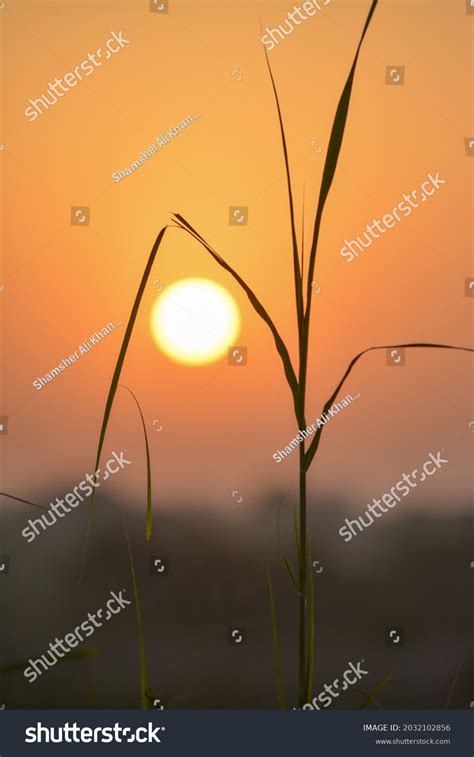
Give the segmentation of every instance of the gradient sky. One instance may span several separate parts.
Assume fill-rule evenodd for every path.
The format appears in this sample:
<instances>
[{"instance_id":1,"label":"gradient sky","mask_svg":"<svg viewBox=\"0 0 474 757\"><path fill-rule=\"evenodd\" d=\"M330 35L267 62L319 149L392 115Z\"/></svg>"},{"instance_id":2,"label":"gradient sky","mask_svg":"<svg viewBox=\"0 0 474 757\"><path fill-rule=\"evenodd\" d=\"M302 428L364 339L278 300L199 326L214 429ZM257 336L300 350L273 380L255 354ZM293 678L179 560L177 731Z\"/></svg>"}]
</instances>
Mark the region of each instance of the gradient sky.
<instances>
[{"instance_id":1,"label":"gradient sky","mask_svg":"<svg viewBox=\"0 0 474 757\"><path fill-rule=\"evenodd\" d=\"M40 392L31 385L93 333L111 321L126 323L151 246L173 211L181 213L252 286L274 319L296 363L296 339L288 203L276 111L260 38L260 27L282 22L290 3L173 3L167 15L149 13L146 3L13 3L1 17L3 41L3 253L2 414L9 416L9 436L2 438L3 490L32 499L46 489L56 496L92 470L104 406L125 326L121 327ZM472 345L472 300L464 295L465 279L474 276L471 254L472 165L465 153L464 138L472 132L471 22L462 3L380 2L360 55L342 152L324 216L315 276L321 291L314 297L307 421L314 421L355 353L377 344L424 341ZM248 506L280 486L296 492L297 454L277 466L271 456L297 433L291 399L271 335L236 284L199 245L178 229L168 230L147 288L120 382L131 388L142 405L150 438L156 501L228 507L237 489ZM450 462L431 486L432 507L456 506L470 488L472 449L472 358L468 353L410 351L403 368L386 367L383 350L364 357L345 386L361 398L326 427L309 483L364 504L443 447ZM304 189L306 239L310 238L322 168L334 113L370 3L334 1L299 27L269 55L280 97L288 141L298 226L301 230ZM209 366L191 367L173 363L157 350L149 330L149 313L157 295L152 280L167 284L192 276L206 277L228 288L240 306L243 328L237 344L248 346L248 365L229 367L225 359ZM146 491L143 436L136 408L126 392L118 392L103 452L126 449L133 464L109 489L140 500ZM433 197L350 264L338 254L344 239L359 235L371 220L389 211L431 173L439 172L447 182ZM110 30L121 31L131 43L31 124L23 114L29 100L44 93L48 81L71 70L108 38ZM131 164L159 133L197 113L203 116L125 181L115 184L110 174ZM70 206L89 206L92 220L86 229L70 226ZM229 205L249 206L249 225L239 228L228 225ZM386 66L405 65L404 86L385 85ZM418 492L406 507L417 507Z\"/></svg>"}]
</instances>

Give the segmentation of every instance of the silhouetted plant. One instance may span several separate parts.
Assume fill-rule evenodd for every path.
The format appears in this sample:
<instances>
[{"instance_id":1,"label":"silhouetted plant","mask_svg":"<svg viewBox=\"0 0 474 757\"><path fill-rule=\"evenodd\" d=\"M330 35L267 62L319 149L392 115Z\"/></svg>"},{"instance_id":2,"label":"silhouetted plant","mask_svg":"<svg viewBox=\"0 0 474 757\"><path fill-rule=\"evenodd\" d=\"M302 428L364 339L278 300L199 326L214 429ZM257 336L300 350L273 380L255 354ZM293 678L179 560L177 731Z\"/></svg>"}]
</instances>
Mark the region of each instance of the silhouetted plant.
<instances>
[{"instance_id":1,"label":"silhouetted plant","mask_svg":"<svg viewBox=\"0 0 474 757\"><path fill-rule=\"evenodd\" d=\"M337 106L326 155L316 210L306 276L303 264L303 250L299 250L296 232L294 205L287 146L282 115L277 91L266 51L265 56L276 104L286 173L292 243L293 274L298 333L298 345L299 363L297 372L293 366L289 352L271 316L249 285L181 214L177 213L173 216L174 223L161 229L151 250L134 302L113 376L106 404L99 440L95 470L98 466L108 423L121 372L144 292L161 243L168 228L180 228L198 242L224 270L228 272L244 291L256 312L267 325L272 335L292 397L296 421L299 429L306 429L306 403L309 336L312 311L313 279L324 207L333 181L345 130L355 72L361 48L379 0L373 0L370 7L349 73ZM305 440L299 444L299 510L295 522L295 535L297 570L290 558L282 557L284 566L298 596L298 697L299 707L312 700L315 631L314 616L314 586L307 530L307 474L318 450L324 425L317 429L307 449ZM427 348L456 349L473 352L473 349L444 344L423 342L383 345L367 348L354 357L324 407L324 414L332 406L354 366L363 355L372 350L404 348ZM279 639L275 599L269 570L268 580L277 684L278 701L281 708L286 706L280 663ZM393 671L369 694L361 706L367 706L392 677ZM84 560L93 516L94 493L90 501Z\"/></svg>"}]
</instances>

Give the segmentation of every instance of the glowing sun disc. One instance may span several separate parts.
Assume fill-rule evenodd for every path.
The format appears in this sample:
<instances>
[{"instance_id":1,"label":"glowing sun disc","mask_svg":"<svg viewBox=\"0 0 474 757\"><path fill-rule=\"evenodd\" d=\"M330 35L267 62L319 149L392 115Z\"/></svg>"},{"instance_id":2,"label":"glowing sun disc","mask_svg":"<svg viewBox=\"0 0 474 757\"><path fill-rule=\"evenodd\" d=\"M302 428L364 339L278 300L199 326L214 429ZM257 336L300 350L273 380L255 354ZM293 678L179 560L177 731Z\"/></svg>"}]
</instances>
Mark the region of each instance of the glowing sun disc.
<instances>
[{"instance_id":1,"label":"glowing sun disc","mask_svg":"<svg viewBox=\"0 0 474 757\"><path fill-rule=\"evenodd\" d=\"M201 278L183 279L166 288L153 304L150 320L150 326L153 337L157 345L167 356L176 361L188 364L203 364L215 361L227 353L230 346L234 345L240 329L240 314L235 301L228 291L221 286L209 280Z\"/></svg>"}]
</instances>

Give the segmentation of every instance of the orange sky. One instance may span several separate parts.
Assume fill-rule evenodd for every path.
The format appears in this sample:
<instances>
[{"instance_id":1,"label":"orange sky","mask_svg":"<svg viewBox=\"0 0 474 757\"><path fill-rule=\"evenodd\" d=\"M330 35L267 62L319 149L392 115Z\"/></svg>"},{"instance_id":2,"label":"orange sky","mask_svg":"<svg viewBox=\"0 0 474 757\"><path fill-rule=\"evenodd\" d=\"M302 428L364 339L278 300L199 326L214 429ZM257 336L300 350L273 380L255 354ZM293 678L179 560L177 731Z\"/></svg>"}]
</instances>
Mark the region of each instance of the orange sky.
<instances>
[{"instance_id":1,"label":"orange sky","mask_svg":"<svg viewBox=\"0 0 474 757\"><path fill-rule=\"evenodd\" d=\"M284 3L173 3L167 15L149 13L146 3L12 3L1 17L3 41L3 150L0 156L3 188L2 413L9 416L9 435L2 440L4 490L28 498L79 480L92 469L105 400L124 330L118 329L40 392L31 385L108 322L126 321L153 241L173 212L180 212L246 279L271 313L296 360L296 339L287 194L276 113L260 38L260 26L280 24L291 5ZM360 55L342 153L324 216L315 278L321 290L314 299L307 421L315 420L351 358L365 347L393 342L427 341L472 345L471 299L464 296L465 277L474 277L471 253L472 166L465 154L464 139L472 130L471 23L461 4L380 2ZM172 500L226 507L237 489L249 505L277 487L296 487L296 455L277 466L271 456L297 433L290 398L270 334L234 281L182 230L168 231L149 282L121 380L140 398L149 430L158 503ZM429 492L433 499L447 493L453 501L469 487L472 448L472 357L465 353L410 353L404 368L388 368L383 351L365 357L347 382L347 391L362 397L326 428L310 484L367 501L442 447L451 462ZM270 55L287 131L299 229L304 186L308 238L332 119L370 3L334 2L292 32ZM168 284L188 276L207 277L228 288L241 308L242 330L238 342L248 348L248 366L233 368L224 360L209 366L191 367L172 363L157 350L149 331L149 314L156 297L152 279ZM134 403L125 392L117 396L104 451L127 449L134 465L109 489L141 498L146 483L142 433ZM432 173L440 172L446 183L434 196L349 265L339 254L344 238L354 238L375 217L380 217ZM131 43L31 124L23 113L29 101L45 92L48 81L71 70L108 38L110 30L122 30ZM110 174L130 164L163 131L196 113L203 116L127 179L115 185ZM241 229L227 225L230 205L249 206L249 224ZM86 229L70 225L70 206L90 206L91 223ZM387 65L405 65L405 84L398 87L384 84Z\"/></svg>"}]
</instances>

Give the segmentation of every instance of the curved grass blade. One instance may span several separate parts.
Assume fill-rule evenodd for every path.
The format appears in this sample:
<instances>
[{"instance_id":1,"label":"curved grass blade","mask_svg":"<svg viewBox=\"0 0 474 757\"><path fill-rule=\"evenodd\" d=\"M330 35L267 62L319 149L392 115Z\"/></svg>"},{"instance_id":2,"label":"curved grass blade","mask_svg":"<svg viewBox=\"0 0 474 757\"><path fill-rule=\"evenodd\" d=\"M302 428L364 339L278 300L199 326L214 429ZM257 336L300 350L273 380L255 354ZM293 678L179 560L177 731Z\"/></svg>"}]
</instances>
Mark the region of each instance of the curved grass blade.
<instances>
[{"instance_id":1,"label":"curved grass blade","mask_svg":"<svg viewBox=\"0 0 474 757\"><path fill-rule=\"evenodd\" d=\"M173 214L179 226L200 242L222 268L229 272L245 292L248 298L258 315L262 318L269 328L273 335L276 347L283 363L284 371L293 396L296 412L297 410L297 400L299 392L298 382L291 361L288 351L280 335L268 313L256 296L252 290L234 269L216 252L211 247L197 231L179 214Z\"/></svg>"},{"instance_id":2,"label":"curved grass blade","mask_svg":"<svg viewBox=\"0 0 474 757\"><path fill-rule=\"evenodd\" d=\"M280 503L277 515L277 533L278 547L282 560L291 582L293 585L297 593L299 594L299 588L298 583L293 565L291 561L287 558L283 556L282 551L283 553L282 545L280 524L281 502Z\"/></svg>"},{"instance_id":3,"label":"curved grass blade","mask_svg":"<svg viewBox=\"0 0 474 757\"><path fill-rule=\"evenodd\" d=\"M282 553L283 552L281 536L280 520L281 508L281 502L280 502L277 514L277 534L278 548L284 565L290 579L295 589L298 594L298 585L295 572L293 566L291 562L288 558L284 557Z\"/></svg>"},{"instance_id":4,"label":"curved grass blade","mask_svg":"<svg viewBox=\"0 0 474 757\"><path fill-rule=\"evenodd\" d=\"M17 497L7 493L1 492L0 491L0 496L4 496L8 498L22 503L27 504L40 509L48 510L47 506L40 505L36 503Z\"/></svg>"},{"instance_id":5,"label":"curved grass blade","mask_svg":"<svg viewBox=\"0 0 474 757\"><path fill-rule=\"evenodd\" d=\"M377 346L366 349L361 352L353 358L333 393L324 406L323 413L327 412L335 401L339 392L353 368L360 358L367 353L371 351L383 349L410 348L422 348L449 349L470 352L474 352L474 349L465 347L434 343L403 343L405 344L385 345ZM319 446L320 439L324 426L317 429L313 439L305 455L305 469L308 470Z\"/></svg>"},{"instance_id":6,"label":"curved grass blade","mask_svg":"<svg viewBox=\"0 0 474 757\"><path fill-rule=\"evenodd\" d=\"M272 86L277 109L281 137L284 157L290 213L291 234L292 238L294 279L297 315L299 330L302 327L304 315L303 304L302 279L302 274L300 268L295 221L294 205L287 146L284 127L279 99L266 48L264 48L266 62Z\"/></svg>"},{"instance_id":7,"label":"curved grass blade","mask_svg":"<svg viewBox=\"0 0 474 757\"><path fill-rule=\"evenodd\" d=\"M350 101L355 72L361 47L379 0L373 0L359 42L351 68L337 107L329 142L323 172L319 197L309 258L305 320L307 330L309 330L309 325L311 306L312 288L311 284L313 279L317 248L323 211L333 180L343 140Z\"/></svg>"},{"instance_id":8,"label":"curved grass blade","mask_svg":"<svg viewBox=\"0 0 474 757\"><path fill-rule=\"evenodd\" d=\"M98 469L101 454L112 407L124 361L137 316L147 281L150 275L155 258L167 228L165 225L160 231L151 250L134 302L124 336L112 379L106 403L100 434L94 471ZM81 582L84 574L87 551L94 510L94 501L96 488L94 490L89 501L89 510L83 554L81 572L79 582Z\"/></svg>"},{"instance_id":9,"label":"curved grass blade","mask_svg":"<svg viewBox=\"0 0 474 757\"><path fill-rule=\"evenodd\" d=\"M147 497L146 520L146 542L150 541L152 530L152 503L151 480L151 468L149 446L145 422L140 405L134 393L126 385L120 385L118 386L126 390L131 394L137 406L141 419L144 434L146 455L147 471Z\"/></svg>"},{"instance_id":10,"label":"curved grass blade","mask_svg":"<svg viewBox=\"0 0 474 757\"><path fill-rule=\"evenodd\" d=\"M289 559L283 557L283 562L287 572L294 587L297 593L299 594L299 589L298 582L295 575L293 566Z\"/></svg>"},{"instance_id":11,"label":"curved grass blade","mask_svg":"<svg viewBox=\"0 0 474 757\"><path fill-rule=\"evenodd\" d=\"M147 694L149 689L145 650L144 635L144 627L142 618L141 605L133 557L130 544L128 532L124 520L123 524L127 545L133 585L136 612L138 633L139 669L140 667L140 694L141 708L145 710L150 708L150 703Z\"/></svg>"},{"instance_id":12,"label":"curved grass blade","mask_svg":"<svg viewBox=\"0 0 474 757\"><path fill-rule=\"evenodd\" d=\"M378 695L385 687L390 681L397 670L399 666L396 666L390 673L369 692L367 696L359 706L358 709L365 709L368 705L372 703Z\"/></svg>"},{"instance_id":13,"label":"curved grass blade","mask_svg":"<svg viewBox=\"0 0 474 757\"><path fill-rule=\"evenodd\" d=\"M279 640L274 597L269 566L267 562L267 572L269 591L271 612L272 630L275 666L275 672L277 688L278 700L280 709L285 709L285 698L279 650Z\"/></svg>"}]
</instances>

